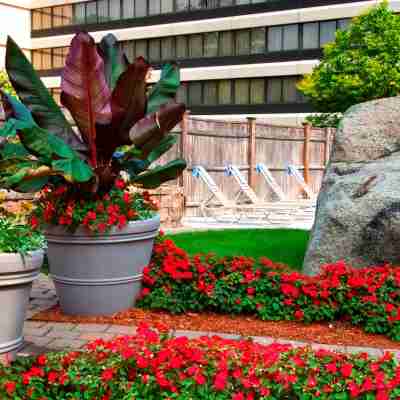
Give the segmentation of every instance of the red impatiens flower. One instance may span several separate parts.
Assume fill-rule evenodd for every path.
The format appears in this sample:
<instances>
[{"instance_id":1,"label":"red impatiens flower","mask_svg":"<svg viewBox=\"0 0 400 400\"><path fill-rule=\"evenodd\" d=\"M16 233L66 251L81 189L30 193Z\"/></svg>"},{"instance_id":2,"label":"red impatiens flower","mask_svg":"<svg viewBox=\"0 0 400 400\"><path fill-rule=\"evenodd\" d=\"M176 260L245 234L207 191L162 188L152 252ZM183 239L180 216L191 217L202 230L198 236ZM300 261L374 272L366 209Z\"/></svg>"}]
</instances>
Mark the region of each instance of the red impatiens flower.
<instances>
[{"instance_id":1,"label":"red impatiens flower","mask_svg":"<svg viewBox=\"0 0 400 400\"><path fill-rule=\"evenodd\" d=\"M4 387L7 394L11 396L15 391L16 389L16 382L12 381L7 381L6 383L5 381Z\"/></svg>"},{"instance_id":2,"label":"red impatiens flower","mask_svg":"<svg viewBox=\"0 0 400 400\"><path fill-rule=\"evenodd\" d=\"M116 371L112 368L108 368L104 370L101 375L101 378L103 382L107 382L112 380L114 376L115 372Z\"/></svg>"}]
</instances>

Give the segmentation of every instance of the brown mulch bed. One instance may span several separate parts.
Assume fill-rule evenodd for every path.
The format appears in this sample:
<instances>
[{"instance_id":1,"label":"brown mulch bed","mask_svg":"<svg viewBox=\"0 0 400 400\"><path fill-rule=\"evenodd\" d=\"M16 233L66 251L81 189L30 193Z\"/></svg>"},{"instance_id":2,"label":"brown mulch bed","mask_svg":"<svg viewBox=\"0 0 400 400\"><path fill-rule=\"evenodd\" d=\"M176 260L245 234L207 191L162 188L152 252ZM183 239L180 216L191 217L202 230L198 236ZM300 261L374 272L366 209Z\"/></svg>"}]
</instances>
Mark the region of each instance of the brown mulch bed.
<instances>
[{"instance_id":1,"label":"brown mulch bed","mask_svg":"<svg viewBox=\"0 0 400 400\"><path fill-rule=\"evenodd\" d=\"M336 345L363 346L390 349L400 349L400 342L395 342L382 335L367 334L361 329L344 322L304 324L290 321L265 321L249 316L235 316L210 313L191 313L176 315L161 311L153 311L135 308L109 316L97 317L82 317L63 315L58 305L32 316L31 320L53 322L113 324L132 326L138 325L141 321L154 326L160 325L172 330L210 331L222 333L239 334L245 336L267 336L275 338Z\"/></svg>"}]
</instances>

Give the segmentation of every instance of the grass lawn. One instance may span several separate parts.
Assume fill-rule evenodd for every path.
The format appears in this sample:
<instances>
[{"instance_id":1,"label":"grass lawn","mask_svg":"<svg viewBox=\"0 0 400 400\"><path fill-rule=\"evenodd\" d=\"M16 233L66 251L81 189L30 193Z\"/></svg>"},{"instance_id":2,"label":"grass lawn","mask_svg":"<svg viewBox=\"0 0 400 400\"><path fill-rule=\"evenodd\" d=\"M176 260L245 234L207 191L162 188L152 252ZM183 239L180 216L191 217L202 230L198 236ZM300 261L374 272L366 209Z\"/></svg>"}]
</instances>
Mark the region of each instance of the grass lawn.
<instances>
[{"instance_id":1,"label":"grass lawn","mask_svg":"<svg viewBox=\"0 0 400 400\"><path fill-rule=\"evenodd\" d=\"M309 232L304 230L290 229L240 229L230 230L218 230L181 233L168 236L180 247L184 249L191 255L199 253L214 253L221 256L238 255L242 255L257 258L264 256L274 261L281 262L299 270L301 269L304 256L309 236Z\"/></svg>"}]
</instances>

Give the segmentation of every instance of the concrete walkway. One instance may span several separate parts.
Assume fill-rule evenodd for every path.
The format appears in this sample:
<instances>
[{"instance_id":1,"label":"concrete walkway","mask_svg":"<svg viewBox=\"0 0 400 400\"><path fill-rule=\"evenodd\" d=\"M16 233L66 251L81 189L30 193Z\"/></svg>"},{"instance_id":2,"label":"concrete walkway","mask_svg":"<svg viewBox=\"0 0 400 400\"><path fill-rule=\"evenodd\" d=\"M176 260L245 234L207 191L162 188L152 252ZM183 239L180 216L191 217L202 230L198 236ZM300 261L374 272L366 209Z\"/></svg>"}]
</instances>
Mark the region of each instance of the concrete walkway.
<instances>
[{"instance_id":1,"label":"concrete walkway","mask_svg":"<svg viewBox=\"0 0 400 400\"><path fill-rule=\"evenodd\" d=\"M58 350L74 350L83 348L89 342L99 338L107 340L122 335L131 335L135 333L135 327L105 324L83 324L63 323L28 321L31 316L56 304L57 300L53 284L46 275L42 274L39 279L35 282L32 291L27 320L24 327L25 343L19 354L22 355L35 355L46 352ZM254 336L253 339L258 342L265 344L270 344L275 342L297 346L311 345L315 349L324 349L339 352L350 353L365 352L372 356L377 357L382 355L386 351L393 351L399 359L400 357L400 351L398 350L352 346L339 346L314 343L310 343L280 339L279 340L269 337L260 337ZM217 335L231 339L239 339L240 335L223 334L211 332L185 331L177 330L170 333L176 336L187 336L192 338L204 335Z\"/></svg>"}]
</instances>

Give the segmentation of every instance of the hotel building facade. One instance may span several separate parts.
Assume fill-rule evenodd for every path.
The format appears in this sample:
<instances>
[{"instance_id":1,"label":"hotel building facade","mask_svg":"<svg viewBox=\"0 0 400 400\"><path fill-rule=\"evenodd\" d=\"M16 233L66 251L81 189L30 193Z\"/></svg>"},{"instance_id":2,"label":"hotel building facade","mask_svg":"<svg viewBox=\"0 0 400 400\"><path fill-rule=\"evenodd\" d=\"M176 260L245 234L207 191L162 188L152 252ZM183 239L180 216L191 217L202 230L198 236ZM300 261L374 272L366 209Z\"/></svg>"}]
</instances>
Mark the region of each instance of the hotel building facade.
<instances>
[{"instance_id":1,"label":"hotel building facade","mask_svg":"<svg viewBox=\"0 0 400 400\"><path fill-rule=\"evenodd\" d=\"M55 98L59 100L60 70L64 64L69 44L74 33L80 30L87 30L98 42L105 34L113 32L131 62L136 56L145 56L154 66L153 80L157 80L159 66L171 60L177 60L181 67L183 84L178 97L187 104L193 115L234 119L255 116L271 123L289 125L299 124L314 109L296 89L296 84L303 74L310 72L322 55L322 47L333 40L337 29L346 29L351 19L379 2L368 0L136 0L0 0L0 69L4 61L6 35L10 34L27 53L46 84L52 91ZM396 10L400 9L400 1L390 1L391 7Z\"/></svg>"}]
</instances>

